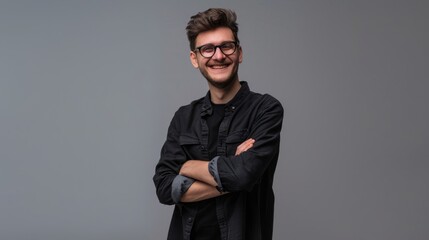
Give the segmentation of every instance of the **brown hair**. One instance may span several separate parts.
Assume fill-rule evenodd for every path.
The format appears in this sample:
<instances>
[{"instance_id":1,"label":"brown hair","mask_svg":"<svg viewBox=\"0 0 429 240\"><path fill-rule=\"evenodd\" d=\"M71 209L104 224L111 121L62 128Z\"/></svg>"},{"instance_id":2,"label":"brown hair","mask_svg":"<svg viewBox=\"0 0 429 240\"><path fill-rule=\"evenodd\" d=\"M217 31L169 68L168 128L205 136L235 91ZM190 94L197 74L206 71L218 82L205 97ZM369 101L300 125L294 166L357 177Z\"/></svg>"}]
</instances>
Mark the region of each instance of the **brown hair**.
<instances>
[{"instance_id":1,"label":"brown hair","mask_svg":"<svg viewBox=\"0 0 429 240\"><path fill-rule=\"evenodd\" d=\"M195 42L197 37L199 33L206 31L215 29L219 27L227 27L231 29L234 35L235 41L240 42L237 35L238 31L238 25L236 22L237 17L234 11L226 9L218 8L211 8L192 16L186 27L186 31L190 46L191 51L195 49Z\"/></svg>"}]
</instances>

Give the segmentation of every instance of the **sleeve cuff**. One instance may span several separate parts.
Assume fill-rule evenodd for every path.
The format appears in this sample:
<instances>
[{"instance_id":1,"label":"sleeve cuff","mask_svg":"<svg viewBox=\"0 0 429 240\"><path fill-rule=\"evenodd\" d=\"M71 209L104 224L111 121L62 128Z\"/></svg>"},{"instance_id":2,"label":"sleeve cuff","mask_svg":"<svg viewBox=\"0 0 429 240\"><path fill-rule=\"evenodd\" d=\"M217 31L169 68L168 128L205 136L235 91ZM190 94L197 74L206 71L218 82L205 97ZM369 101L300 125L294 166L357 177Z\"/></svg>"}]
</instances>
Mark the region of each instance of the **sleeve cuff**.
<instances>
[{"instance_id":1,"label":"sleeve cuff","mask_svg":"<svg viewBox=\"0 0 429 240\"><path fill-rule=\"evenodd\" d=\"M216 182L218 186L216 187L219 192L223 193L224 191L219 175L218 171L217 162L219 158L219 156L215 156L209 163L209 170L210 174L214 177L214 179Z\"/></svg>"},{"instance_id":2,"label":"sleeve cuff","mask_svg":"<svg viewBox=\"0 0 429 240\"><path fill-rule=\"evenodd\" d=\"M195 181L194 179L181 175L177 175L174 179L172 183L172 194L171 192L172 199L176 204L181 202L180 201L182 196L189 188Z\"/></svg>"}]
</instances>

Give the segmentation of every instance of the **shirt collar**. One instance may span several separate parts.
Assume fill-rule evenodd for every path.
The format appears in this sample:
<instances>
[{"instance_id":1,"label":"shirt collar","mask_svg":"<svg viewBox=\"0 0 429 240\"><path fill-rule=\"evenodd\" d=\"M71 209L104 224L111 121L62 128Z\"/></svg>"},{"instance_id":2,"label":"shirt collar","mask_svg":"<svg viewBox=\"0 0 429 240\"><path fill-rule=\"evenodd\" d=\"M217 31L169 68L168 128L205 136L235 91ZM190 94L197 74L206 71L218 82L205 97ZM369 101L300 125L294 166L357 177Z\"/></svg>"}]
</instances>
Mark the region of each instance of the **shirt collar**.
<instances>
[{"instance_id":1,"label":"shirt collar","mask_svg":"<svg viewBox=\"0 0 429 240\"><path fill-rule=\"evenodd\" d=\"M239 90L232 100L228 102L225 106L226 111L235 111L235 110L241 103L245 97L246 96L250 93L250 89L247 82L245 81L240 81L241 86ZM203 104L201 110L201 116L210 115L211 115L213 111L212 108L212 104L210 98L210 92L209 90L203 100Z\"/></svg>"}]
</instances>

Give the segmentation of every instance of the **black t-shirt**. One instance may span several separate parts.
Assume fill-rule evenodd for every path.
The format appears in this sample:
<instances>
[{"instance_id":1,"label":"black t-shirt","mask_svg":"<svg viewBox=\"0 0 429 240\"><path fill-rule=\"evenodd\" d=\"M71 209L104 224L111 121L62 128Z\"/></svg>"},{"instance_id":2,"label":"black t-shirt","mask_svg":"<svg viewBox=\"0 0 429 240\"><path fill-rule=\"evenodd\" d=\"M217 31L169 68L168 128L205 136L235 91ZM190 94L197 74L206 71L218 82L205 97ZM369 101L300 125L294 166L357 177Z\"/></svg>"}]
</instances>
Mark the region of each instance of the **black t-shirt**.
<instances>
[{"instance_id":1,"label":"black t-shirt","mask_svg":"<svg viewBox=\"0 0 429 240\"><path fill-rule=\"evenodd\" d=\"M209 160L213 159L217 154L218 136L219 128L222 121L224 117L225 111L225 104L212 104L213 110L213 112L211 116L207 118L207 123L209 130L208 148L209 154Z\"/></svg>"},{"instance_id":2,"label":"black t-shirt","mask_svg":"<svg viewBox=\"0 0 429 240\"><path fill-rule=\"evenodd\" d=\"M212 198L200 202L197 215L192 230L191 236L191 240L221 240L220 231L216 213L216 199ZM213 110L213 114L206 119L209 130L208 148L209 152L209 161L217 155L218 134L219 127L224 117L225 108L225 104L212 104Z\"/></svg>"}]
</instances>

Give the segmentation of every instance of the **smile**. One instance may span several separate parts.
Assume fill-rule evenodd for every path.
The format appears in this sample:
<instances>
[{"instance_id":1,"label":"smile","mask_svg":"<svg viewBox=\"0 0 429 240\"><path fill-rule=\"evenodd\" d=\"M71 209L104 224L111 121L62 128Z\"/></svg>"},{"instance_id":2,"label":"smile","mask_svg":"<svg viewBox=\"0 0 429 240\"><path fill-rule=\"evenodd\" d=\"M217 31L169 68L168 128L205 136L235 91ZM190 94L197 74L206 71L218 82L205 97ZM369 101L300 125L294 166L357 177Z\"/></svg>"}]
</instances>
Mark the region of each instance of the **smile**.
<instances>
[{"instance_id":1,"label":"smile","mask_svg":"<svg viewBox=\"0 0 429 240\"><path fill-rule=\"evenodd\" d=\"M223 69L228 67L230 65L228 64L223 64L221 65L213 65L209 66L210 68L215 69Z\"/></svg>"}]
</instances>

